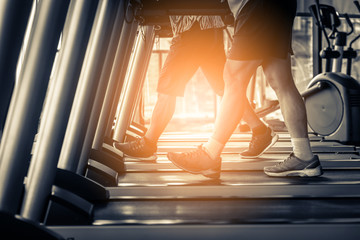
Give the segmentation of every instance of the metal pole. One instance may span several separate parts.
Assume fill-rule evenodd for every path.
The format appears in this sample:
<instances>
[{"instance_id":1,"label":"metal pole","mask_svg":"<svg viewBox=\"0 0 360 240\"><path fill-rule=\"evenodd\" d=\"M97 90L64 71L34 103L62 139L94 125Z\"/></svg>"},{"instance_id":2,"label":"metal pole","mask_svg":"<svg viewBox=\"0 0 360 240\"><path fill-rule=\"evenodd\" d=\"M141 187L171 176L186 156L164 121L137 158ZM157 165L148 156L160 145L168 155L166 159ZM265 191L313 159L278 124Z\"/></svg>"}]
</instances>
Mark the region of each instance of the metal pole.
<instances>
[{"instance_id":1,"label":"metal pole","mask_svg":"<svg viewBox=\"0 0 360 240\"><path fill-rule=\"evenodd\" d=\"M149 45L146 50L146 54L144 58L144 61L142 71L141 80L142 78L140 85L137 89L134 108L133 109L130 120L128 125L130 125L131 122L134 121L135 115L136 114L135 111L138 106L140 112L141 110L141 105L140 107L141 102L141 98L142 98L141 94L145 80L152 52L155 39L155 28L154 31L151 36L151 39L152 43L149 43Z\"/></svg>"},{"instance_id":2,"label":"metal pole","mask_svg":"<svg viewBox=\"0 0 360 240\"><path fill-rule=\"evenodd\" d=\"M125 0L120 0L114 25L111 37L107 51L106 56L103 67L94 102L92 109L86 134L84 141L82 150L77 170L77 173L82 175L83 174L88 161L89 155L92 145L101 110L109 80L114 61L116 51L119 41L122 30L124 20L124 16L125 12L124 5Z\"/></svg>"},{"instance_id":3,"label":"metal pole","mask_svg":"<svg viewBox=\"0 0 360 240\"><path fill-rule=\"evenodd\" d=\"M69 171L76 172L90 116L92 106L94 101L96 90L98 86L102 68L105 57L108 44L110 39L118 2L117 0L100 0L99 5L87 50L84 63L82 69L78 86L76 92L65 135L64 140L59 159L58 167Z\"/></svg>"},{"instance_id":4,"label":"metal pole","mask_svg":"<svg viewBox=\"0 0 360 240\"><path fill-rule=\"evenodd\" d=\"M45 0L39 2L31 32L28 46L26 50L22 68L19 77L21 84L15 86L10 105L1 145L0 148L0 157L1 161L0 172L0 210L6 211L15 214L20 206L20 200L23 190L24 177L27 170L34 138L38 127L38 123L47 88L53 62L57 48L59 38L64 22L69 1Z\"/></svg>"},{"instance_id":5,"label":"metal pole","mask_svg":"<svg viewBox=\"0 0 360 240\"><path fill-rule=\"evenodd\" d=\"M139 36L141 27L139 27L135 41L132 53L131 54L126 72L125 72L123 85L119 96L119 100L114 107L115 112L114 121L115 119L115 126L113 121L111 127L109 122L108 128L112 127L112 131L109 136L113 141L117 141L115 137L116 133L120 131L118 128L120 113L122 111L124 103L124 100L126 96L129 92L128 92L131 79L130 78L131 73L134 71L134 66L135 58L136 58L139 51L140 40ZM134 98L135 98L135 89L134 93L132 93ZM131 112L128 113L131 114ZM141 75L140 73L139 76Z\"/></svg>"},{"instance_id":6,"label":"metal pole","mask_svg":"<svg viewBox=\"0 0 360 240\"><path fill-rule=\"evenodd\" d=\"M22 213L25 217L38 220L39 211L46 203L46 198L50 192L56 173L57 165L62 143L66 129L67 123L79 76L86 49L86 44L89 39L90 32L98 1L96 0L79 0L75 1L71 1L63 32L63 38L53 79L53 89L52 94L49 94L45 104L38 134L38 139L34 153L32 157L28 173L23 206ZM35 212L29 212L29 209Z\"/></svg>"},{"instance_id":7,"label":"metal pole","mask_svg":"<svg viewBox=\"0 0 360 240\"><path fill-rule=\"evenodd\" d=\"M123 142L125 137L126 131L130 124L134 110L136 102L138 98L138 93L142 86L147 68L148 61L150 57L150 53L153 47L155 37L155 33L154 26L142 26L143 31L139 31L137 39L137 46L135 51L133 67L128 75L129 79L128 86L124 89L123 94L123 103L121 107L115 128L113 139L119 142Z\"/></svg>"},{"instance_id":8,"label":"metal pole","mask_svg":"<svg viewBox=\"0 0 360 240\"><path fill-rule=\"evenodd\" d=\"M16 71L17 63L30 13L33 2L32 1L14 0L2 0L0 3L0 87L0 143L3 129L14 86L16 77Z\"/></svg>"},{"instance_id":9,"label":"metal pole","mask_svg":"<svg viewBox=\"0 0 360 240\"><path fill-rule=\"evenodd\" d=\"M110 78L110 83L107 90L102 109L93 144L93 149L101 150L102 145L105 137L111 137L111 130L113 121L115 117L116 110L119 100L124 81L125 74L127 69L132 49L138 26L138 23L133 21L132 23L124 22L123 31L121 35L120 42L117 50L115 63Z\"/></svg>"},{"instance_id":10,"label":"metal pole","mask_svg":"<svg viewBox=\"0 0 360 240\"><path fill-rule=\"evenodd\" d=\"M313 19L312 23L313 45L312 53L313 57L313 77L314 77L320 73L322 72L322 59L320 56L320 51L322 48L322 32L321 28L316 26L314 19L312 18Z\"/></svg>"}]
</instances>

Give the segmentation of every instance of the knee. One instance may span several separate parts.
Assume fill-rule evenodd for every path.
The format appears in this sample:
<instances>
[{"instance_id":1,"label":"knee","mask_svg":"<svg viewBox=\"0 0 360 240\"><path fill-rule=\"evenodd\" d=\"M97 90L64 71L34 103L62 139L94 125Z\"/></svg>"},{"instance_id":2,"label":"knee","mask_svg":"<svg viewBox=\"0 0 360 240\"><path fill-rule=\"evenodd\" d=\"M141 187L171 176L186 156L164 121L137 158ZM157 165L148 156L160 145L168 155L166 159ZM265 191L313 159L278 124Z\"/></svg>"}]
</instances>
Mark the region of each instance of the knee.
<instances>
[{"instance_id":1,"label":"knee","mask_svg":"<svg viewBox=\"0 0 360 240\"><path fill-rule=\"evenodd\" d=\"M226 68L224 70L223 76L225 85L224 88L224 93L233 92L239 93L244 92L246 92L247 84L246 80L244 75L237 73L234 72Z\"/></svg>"},{"instance_id":2,"label":"knee","mask_svg":"<svg viewBox=\"0 0 360 240\"><path fill-rule=\"evenodd\" d=\"M269 84L278 96L285 92L291 92L297 89L294 82L293 78L282 74L271 74L267 73L266 75L266 79Z\"/></svg>"},{"instance_id":3,"label":"knee","mask_svg":"<svg viewBox=\"0 0 360 240\"><path fill-rule=\"evenodd\" d=\"M277 93L280 91L280 93L283 86L283 85L279 83L281 82L278 78L272 74L268 74L267 76L266 74L266 80L274 91Z\"/></svg>"}]
</instances>

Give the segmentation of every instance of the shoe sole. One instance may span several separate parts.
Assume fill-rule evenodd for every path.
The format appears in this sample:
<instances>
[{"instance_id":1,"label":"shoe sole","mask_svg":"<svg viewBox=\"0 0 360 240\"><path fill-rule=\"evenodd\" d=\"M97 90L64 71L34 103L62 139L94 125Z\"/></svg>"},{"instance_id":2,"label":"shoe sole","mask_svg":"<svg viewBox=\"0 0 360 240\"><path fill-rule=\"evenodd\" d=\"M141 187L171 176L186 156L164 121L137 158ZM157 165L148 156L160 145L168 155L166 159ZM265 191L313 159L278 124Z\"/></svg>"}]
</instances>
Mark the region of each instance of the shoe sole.
<instances>
[{"instance_id":1,"label":"shoe sole","mask_svg":"<svg viewBox=\"0 0 360 240\"><path fill-rule=\"evenodd\" d=\"M177 167L189 173L197 175L201 174L202 175L209 178L215 179L219 179L222 171L214 169L209 169L202 171L192 171L185 168L179 165L174 161L171 161L168 155L168 159Z\"/></svg>"},{"instance_id":2,"label":"shoe sole","mask_svg":"<svg viewBox=\"0 0 360 240\"><path fill-rule=\"evenodd\" d=\"M255 156L245 156L241 155L241 153L239 154L241 158L246 159L254 159L260 156L276 143L278 141L279 137L276 133L273 137L271 142L262 152Z\"/></svg>"},{"instance_id":3,"label":"shoe sole","mask_svg":"<svg viewBox=\"0 0 360 240\"><path fill-rule=\"evenodd\" d=\"M124 159L127 160L131 160L146 161L153 161L157 160L157 156L155 155L153 155L149 157L137 157L124 154Z\"/></svg>"},{"instance_id":4,"label":"shoe sole","mask_svg":"<svg viewBox=\"0 0 360 240\"><path fill-rule=\"evenodd\" d=\"M273 172L269 172L265 170L264 171L266 175L273 177L314 177L321 176L323 173L321 166L318 166L318 167L311 169L297 170L281 172L277 173Z\"/></svg>"}]
</instances>

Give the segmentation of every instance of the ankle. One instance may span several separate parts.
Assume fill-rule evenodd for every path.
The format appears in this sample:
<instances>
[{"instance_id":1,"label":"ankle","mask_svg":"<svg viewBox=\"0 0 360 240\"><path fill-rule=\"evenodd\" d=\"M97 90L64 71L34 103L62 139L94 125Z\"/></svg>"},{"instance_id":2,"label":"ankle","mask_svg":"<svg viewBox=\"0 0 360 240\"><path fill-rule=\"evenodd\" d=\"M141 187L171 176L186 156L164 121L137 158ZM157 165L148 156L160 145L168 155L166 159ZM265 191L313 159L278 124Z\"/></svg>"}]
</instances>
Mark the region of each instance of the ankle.
<instances>
[{"instance_id":1,"label":"ankle","mask_svg":"<svg viewBox=\"0 0 360 240\"><path fill-rule=\"evenodd\" d=\"M204 150L205 150L212 160L218 160L224 147L224 144L223 144L212 138L210 138L203 146Z\"/></svg>"},{"instance_id":2,"label":"ankle","mask_svg":"<svg viewBox=\"0 0 360 240\"><path fill-rule=\"evenodd\" d=\"M310 142L308 138L292 138L291 141L292 142L294 155L298 158L302 160L307 161L311 160L314 156L311 149Z\"/></svg>"},{"instance_id":3,"label":"ankle","mask_svg":"<svg viewBox=\"0 0 360 240\"><path fill-rule=\"evenodd\" d=\"M157 146L157 140L153 140L146 137L146 136L142 137L144 138L145 143L153 147Z\"/></svg>"},{"instance_id":4,"label":"ankle","mask_svg":"<svg viewBox=\"0 0 360 240\"><path fill-rule=\"evenodd\" d=\"M264 124L262 124L252 129L252 133L255 135L261 135L265 133L267 130L268 128L269 127Z\"/></svg>"}]
</instances>

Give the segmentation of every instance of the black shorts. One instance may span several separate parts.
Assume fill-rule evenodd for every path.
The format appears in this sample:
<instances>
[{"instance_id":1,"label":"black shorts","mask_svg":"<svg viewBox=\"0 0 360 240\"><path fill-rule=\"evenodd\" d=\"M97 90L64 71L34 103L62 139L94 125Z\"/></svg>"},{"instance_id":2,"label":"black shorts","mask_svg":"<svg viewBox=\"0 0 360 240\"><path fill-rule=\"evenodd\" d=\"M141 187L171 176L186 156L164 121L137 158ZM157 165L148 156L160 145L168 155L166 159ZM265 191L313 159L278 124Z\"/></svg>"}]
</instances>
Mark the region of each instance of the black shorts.
<instances>
[{"instance_id":1,"label":"black shorts","mask_svg":"<svg viewBox=\"0 0 360 240\"><path fill-rule=\"evenodd\" d=\"M178 36L173 38L171 43L170 50L160 74L157 90L160 93L176 96L183 96L186 85L195 73L200 67L212 88L216 94L222 94L224 86L223 75L224 66L226 59L223 40L223 29L213 29L201 30L199 24L195 23L190 30L182 33Z\"/></svg>"},{"instance_id":2,"label":"black shorts","mask_svg":"<svg viewBox=\"0 0 360 240\"><path fill-rule=\"evenodd\" d=\"M296 11L297 4L296 0L250 0L244 7L236 18L234 28L234 37L231 49L228 56L229 59L238 60L248 60L265 59L270 57L281 58L286 58L290 52L292 55L292 49L291 45L292 37L292 29Z\"/></svg>"}]
</instances>

